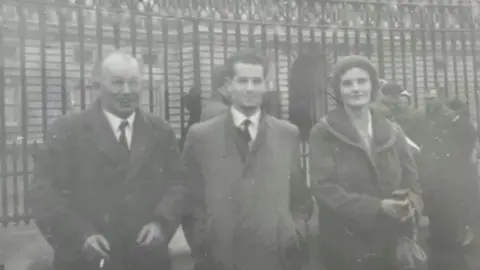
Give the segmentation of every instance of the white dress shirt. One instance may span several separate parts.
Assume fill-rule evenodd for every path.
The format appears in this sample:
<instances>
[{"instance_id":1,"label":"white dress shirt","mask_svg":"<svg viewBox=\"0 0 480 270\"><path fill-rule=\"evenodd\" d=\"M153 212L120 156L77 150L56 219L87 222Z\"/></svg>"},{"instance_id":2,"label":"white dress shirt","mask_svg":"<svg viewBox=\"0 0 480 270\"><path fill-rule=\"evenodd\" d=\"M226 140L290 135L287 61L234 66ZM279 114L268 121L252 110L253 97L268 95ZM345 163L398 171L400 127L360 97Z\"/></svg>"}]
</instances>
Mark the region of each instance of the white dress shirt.
<instances>
[{"instance_id":1,"label":"white dress shirt","mask_svg":"<svg viewBox=\"0 0 480 270\"><path fill-rule=\"evenodd\" d=\"M104 113L112 129L117 140L118 142L121 134L121 132L119 128L121 123L125 120L130 124L125 128L125 133L129 149L131 149L132 140L133 136L133 126L135 118L136 113L134 111L127 119L123 119L111 113L104 109Z\"/></svg>"},{"instance_id":2,"label":"white dress shirt","mask_svg":"<svg viewBox=\"0 0 480 270\"><path fill-rule=\"evenodd\" d=\"M242 113L233 107L231 107L231 111L233 119L234 125L239 128L243 130L244 129L243 122L248 119L252 122L251 123L248 128L249 132L251 136L252 140L250 143L250 147L255 140L257 136L261 114L261 110L258 110L256 113L249 117L246 116Z\"/></svg>"}]
</instances>

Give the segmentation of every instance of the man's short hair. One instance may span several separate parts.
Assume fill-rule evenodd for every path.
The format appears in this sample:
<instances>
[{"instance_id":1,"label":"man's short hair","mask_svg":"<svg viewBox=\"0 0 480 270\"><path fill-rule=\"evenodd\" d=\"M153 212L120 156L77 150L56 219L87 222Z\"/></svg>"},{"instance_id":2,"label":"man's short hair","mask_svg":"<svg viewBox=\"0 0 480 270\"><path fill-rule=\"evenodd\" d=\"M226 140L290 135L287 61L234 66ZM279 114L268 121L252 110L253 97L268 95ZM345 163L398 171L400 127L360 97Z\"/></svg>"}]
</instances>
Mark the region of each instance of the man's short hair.
<instances>
[{"instance_id":1,"label":"man's short hair","mask_svg":"<svg viewBox=\"0 0 480 270\"><path fill-rule=\"evenodd\" d=\"M265 57L260 54L255 50L252 49L248 50L243 50L235 53L227 58L224 65L225 69L225 78L233 78L235 75L235 65L239 63L253 64L257 64L263 66L263 75L266 76L268 72L268 63Z\"/></svg>"},{"instance_id":2,"label":"man's short hair","mask_svg":"<svg viewBox=\"0 0 480 270\"><path fill-rule=\"evenodd\" d=\"M102 76L104 71L108 68L106 64L110 64L111 59L114 57L118 57L122 59L123 61L133 63L137 65L140 70L141 68L141 63L139 60L129 53L119 49L118 49L108 53L108 55L102 60L101 67Z\"/></svg>"}]
</instances>

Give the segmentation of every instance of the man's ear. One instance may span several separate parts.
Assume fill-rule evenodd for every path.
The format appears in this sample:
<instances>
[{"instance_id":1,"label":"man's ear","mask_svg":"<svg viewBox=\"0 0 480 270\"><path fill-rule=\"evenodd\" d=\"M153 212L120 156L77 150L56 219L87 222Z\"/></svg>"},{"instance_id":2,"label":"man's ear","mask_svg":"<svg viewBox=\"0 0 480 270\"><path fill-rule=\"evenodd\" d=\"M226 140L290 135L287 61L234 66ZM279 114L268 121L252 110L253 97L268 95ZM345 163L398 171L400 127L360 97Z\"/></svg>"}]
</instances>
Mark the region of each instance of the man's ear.
<instances>
[{"instance_id":1,"label":"man's ear","mask_svg":"<svg viewBox=\"0 0 480 270\"><path fill-rule=\"evenodd\" d=\"M223 87L226 91L230 91L233 80L233 78L227 77L225 77L224 82L222 86L222 89Z\"/></svg>"}]
</instances>

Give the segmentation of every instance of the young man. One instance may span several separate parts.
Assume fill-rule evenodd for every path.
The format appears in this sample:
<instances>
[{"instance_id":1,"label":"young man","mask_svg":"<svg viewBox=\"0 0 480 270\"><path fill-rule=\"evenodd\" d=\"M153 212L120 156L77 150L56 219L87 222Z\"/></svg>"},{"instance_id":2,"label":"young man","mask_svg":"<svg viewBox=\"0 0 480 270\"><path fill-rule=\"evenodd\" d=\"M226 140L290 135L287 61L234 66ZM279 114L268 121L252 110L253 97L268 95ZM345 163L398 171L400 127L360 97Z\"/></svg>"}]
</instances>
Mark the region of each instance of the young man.
<instances>
[{"instance_id":1,"label":"young man","mask_svg":"<svg viewBox=\"0 0 480 270\"><path fill-rule=\"evenodd\" d=\"M237 53L227 59L225 66L228 80L228 91L232 104L226 112L205 122L193 126L187 136L184 152L184 159L187 171L187 178L197 187L193 207L194 222L191 233L187 233L194 257L198 260L196 269L216 269L223 270L246 269L279 270L300 268L299 245L294 217L305 220L309 217L312 205L304 177L300 169L300 149L298 129L289 123L266 114L261 109L262 97L266 90L265 79L267 68L264 58L251 51Z\"/></svg>"},{"instance_id":2,"label":"young man","mask_svg":"<svg viewBox=\"0 0 480 270\"><path fill-rule=\"evenodd\" d=\"M53 123L46 139L44 147L36 154L33 187L29 196L38 227L54 250L54 269L62 270L127 269L149 270L170 268L168 244L178 226L183 210L183 203L188 189L182 182L182 168L175 135L169 125L159 118L143 113L139 107L139 96L141 88L141 75L139 63L130 55L117 51L108 55L102 63L100 85L101 94L97 103L91 108L79 114L62 117Z\"/></svg>"}]
</instances>

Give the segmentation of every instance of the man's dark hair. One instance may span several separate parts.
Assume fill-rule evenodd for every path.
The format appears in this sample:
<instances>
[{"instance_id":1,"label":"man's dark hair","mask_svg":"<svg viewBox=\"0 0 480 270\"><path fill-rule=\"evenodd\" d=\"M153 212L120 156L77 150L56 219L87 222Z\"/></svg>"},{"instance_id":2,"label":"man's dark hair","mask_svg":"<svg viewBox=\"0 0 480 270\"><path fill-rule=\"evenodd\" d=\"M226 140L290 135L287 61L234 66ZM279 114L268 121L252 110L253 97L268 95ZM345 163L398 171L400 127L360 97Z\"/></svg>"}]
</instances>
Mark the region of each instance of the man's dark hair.
<instances>
[{"instance_id":1,"label":"man's dark hair","mask_svg":"<svg viewBox=\"0 0 480 270\"><path fill-rule=\"evenodd\" d=\"M266 76L268 72L268 63L265 57L260 54L255 50L252 49L248 50L243 50L235 53L227 58L224 65L225 69L225 78L233 78L235 75L235 66L237 63L256 64L263 66L263 75Z\"/></svg>"}]
</instances>

